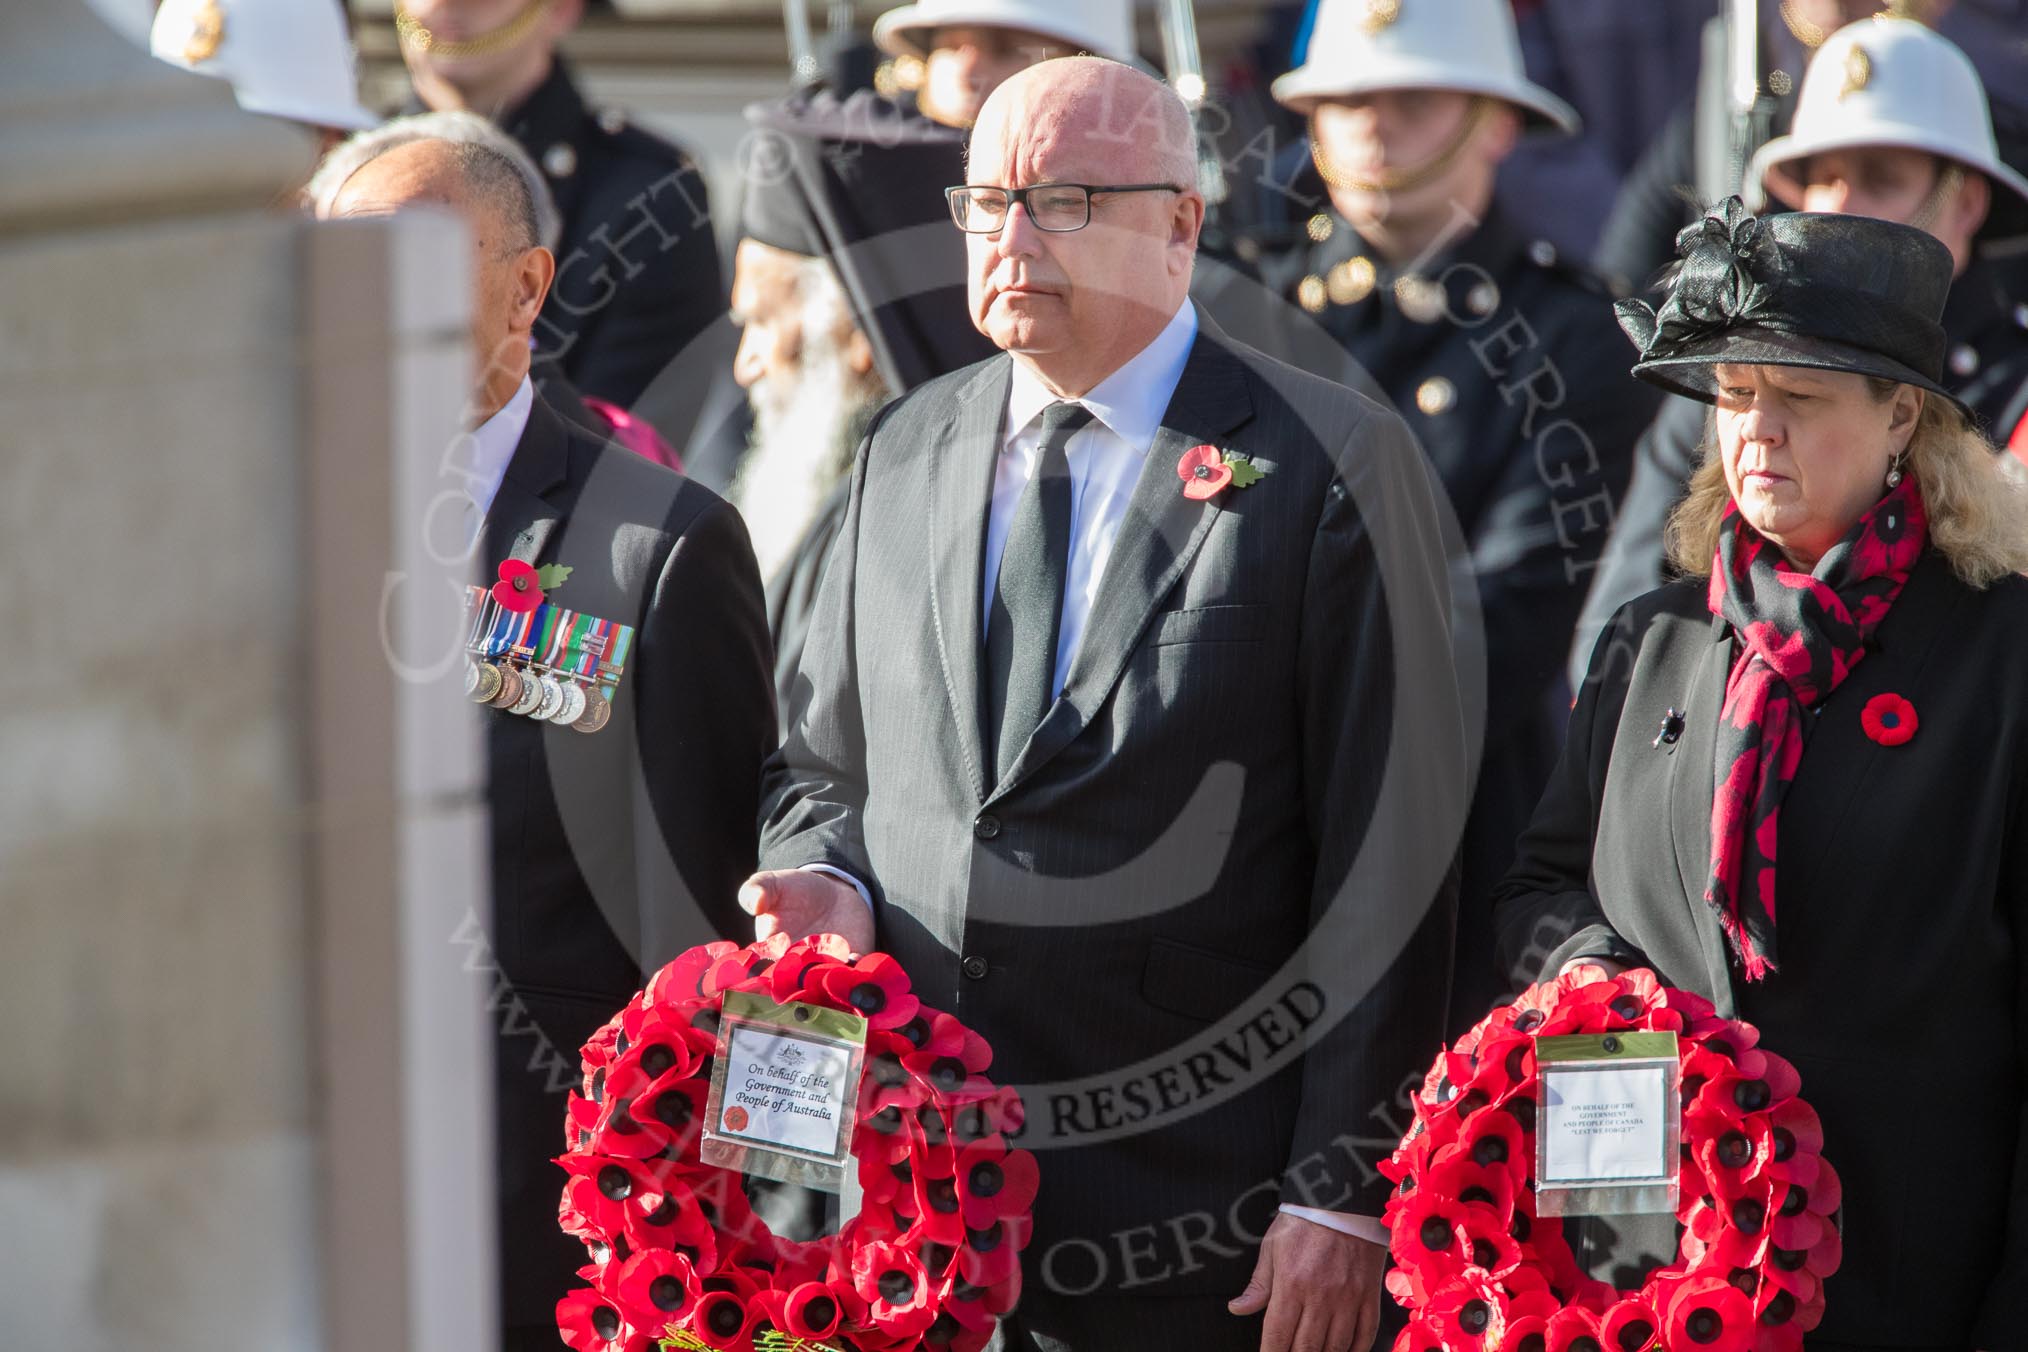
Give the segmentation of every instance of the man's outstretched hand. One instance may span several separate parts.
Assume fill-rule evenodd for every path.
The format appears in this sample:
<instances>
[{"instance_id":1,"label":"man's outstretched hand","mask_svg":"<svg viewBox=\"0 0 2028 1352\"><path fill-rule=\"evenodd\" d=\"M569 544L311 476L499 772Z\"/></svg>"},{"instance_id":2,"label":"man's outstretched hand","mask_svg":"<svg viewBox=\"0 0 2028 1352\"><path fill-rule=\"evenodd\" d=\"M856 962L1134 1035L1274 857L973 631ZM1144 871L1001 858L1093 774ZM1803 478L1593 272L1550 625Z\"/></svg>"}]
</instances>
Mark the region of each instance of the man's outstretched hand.
<instances>
[{"instance_id":1,"label":"man's outstretched hand","mask_svg":"<svg viewBox=\"0 0 2028 1352\"><path fill-rule=\"evenodd\" d=\"M1302 1218L1284 1214L1277 1216L1265 1236L1254 1273L1245 1291L1227 1307L1242 1317L1265 1311L1260 1352L1367 1352L1377 1330L1386 1248L1324 1227Z\"/></svg>"},{"instance_id":2,"label":"man's outstretched hand","mask_svg":"<svg viewBox=\"0 0 2028 1352\"><path fill-rule=\"evenodd\" d=\"M813 934L835 933L844 938L855 952L863 954L874 949L874 925L869 907L853 887L825 873L802 870L779 870L756 873L742 885L738 898L740 907L755 918L755 938L762 941L780 933L798 940Z\"/></svg>"}]
</instances>

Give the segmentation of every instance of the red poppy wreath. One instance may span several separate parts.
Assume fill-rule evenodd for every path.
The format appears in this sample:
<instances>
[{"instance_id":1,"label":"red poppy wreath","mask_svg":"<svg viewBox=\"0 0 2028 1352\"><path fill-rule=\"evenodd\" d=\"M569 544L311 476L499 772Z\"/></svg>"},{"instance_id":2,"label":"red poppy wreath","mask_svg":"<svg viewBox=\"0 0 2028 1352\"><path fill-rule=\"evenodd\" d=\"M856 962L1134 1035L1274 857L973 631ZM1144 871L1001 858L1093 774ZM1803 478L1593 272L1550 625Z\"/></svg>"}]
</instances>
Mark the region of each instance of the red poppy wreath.
<instances>
[{"instance_id":1,"label":"red poppy wreath","mask_svg":"<svg viewBox=\"0 0 2028 1352\"><path fill-rule=\"evenodd\" d=\"M582 1352L646 1352L659 1346L736 1352L904 1352L981 1349L1020 1293L1019 1253L1028 1240L1038 1172L1033 1156L1006 1144L1024 1120L1019 1098L983 1078L992 1054L985 1041L954 1018L920 1004L898 962L884 954L853 955L835 935L792 942L780 936L744 948L725 941L692 949L665 966L583 1049L584 1090L568 1098L567 1152L556 1160L570 1175L558 1213L563 1230L586 1244L591 1262L578 1273L589 1284L559 1301L556 1318L565 1344ZM723 997L734 991L854 1012L868 1019L866 1061L850 1143L863 1205L836 1235L801 1244L776 1237L749 1207L738 1173L704 1163L699 1151Z\"/></svg>"},{"instance_id":2,"label":"red poppy wreath","mask_svg":"<svg viewBox=\"0 0 2028 1352\"><path fill-rule=\"evenodd\" d=\"M1412 1317L1394 1352L1795 1352L1823 1316L1822 1284L1841 1260L1839 1177L1824 1158L1818 1114L1797 1096L1800 1080L1791 1064L1759 1047L1753 1026L1718 1016L1707 999L1660 985L1650 971L1635 970L1605 981L1583 972L1532 987L1510 1006L1496 1010L1435 1061L1414 1104L1415 1122L1382 1172L1398 1186L1386 1210L1394 1261L1387 1288ZM1678 1035L1682 1104L1679 1222L1684 1226L1677 1261L1652 1272L1639 1291L1622 1291L1582 1273L1555 1217L1538 1219L1532 1180L1538 1095L1537 1036L1669 1030Z\"/></svg>"}]
</instances>

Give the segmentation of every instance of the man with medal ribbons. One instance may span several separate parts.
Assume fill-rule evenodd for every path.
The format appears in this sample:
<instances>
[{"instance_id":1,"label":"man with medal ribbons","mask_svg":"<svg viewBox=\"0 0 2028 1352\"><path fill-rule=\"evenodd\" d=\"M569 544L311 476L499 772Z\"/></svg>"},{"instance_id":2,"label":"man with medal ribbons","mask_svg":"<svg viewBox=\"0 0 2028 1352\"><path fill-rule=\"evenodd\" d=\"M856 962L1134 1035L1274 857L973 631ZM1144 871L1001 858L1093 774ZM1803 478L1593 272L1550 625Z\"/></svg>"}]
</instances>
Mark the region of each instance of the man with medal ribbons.
<instances>
[{"instance_id":1,"label":"man with medal ribbons","mask_svg":"<svg viewBox=\"0 0 2028 1352\"><path fill-rule=\"evenodd\" d=\"M536 231L542 179L511 139L469 114L429 114L397 123L318 205L330 219L382 216L417 206L449 209L467 224L472 244L475 383L466 432L445 458L445 472L470 500L458 545L472 559L461 639L468 653L467 690L484 720L492 909L485 937L514 1006L495 1036L494 1081L502 1346L512 1351L556 1346L554 1311L583 1253L556 1225L555 1151L581 1044L641 986L644 971L736 927L735 893L755 863L760 766L776 742L770 654L758 568L738 513L708 490L559 414L530 382L531 338L557 265Z\"/></svg>"}]
</instances>

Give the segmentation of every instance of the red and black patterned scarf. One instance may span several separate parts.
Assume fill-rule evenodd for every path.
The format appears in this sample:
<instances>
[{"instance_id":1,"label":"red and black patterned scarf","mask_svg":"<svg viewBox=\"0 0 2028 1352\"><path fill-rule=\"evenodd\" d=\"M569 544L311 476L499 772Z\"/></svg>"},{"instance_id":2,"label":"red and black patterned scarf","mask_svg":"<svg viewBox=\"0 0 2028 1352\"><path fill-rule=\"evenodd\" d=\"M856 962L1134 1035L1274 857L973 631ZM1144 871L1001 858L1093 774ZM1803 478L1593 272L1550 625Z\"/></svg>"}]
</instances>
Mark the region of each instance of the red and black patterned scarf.
<instances>
[{"instance_id":1,"label":"red and black patterned scarf","mask_svg":"<svg viewBox=\"0 0 2028 1352\"><path fill-rule=\"evenodd\" d=\"M1710 873L1705 896L1743 962L1748 980L1758 980L1775 967L1776 861L1779 809L1803 755L1805 712L1823 701L1864 658L1865 645L1900 593L1927 540L1927 519L1913 476L1891 491L1808 573L1798 571L1740 515L1736 506L1727 506L1708 592L1708 608L1731 625L1742 648L1729 676L1717 737Z\"/></svg>"}]
</instances>

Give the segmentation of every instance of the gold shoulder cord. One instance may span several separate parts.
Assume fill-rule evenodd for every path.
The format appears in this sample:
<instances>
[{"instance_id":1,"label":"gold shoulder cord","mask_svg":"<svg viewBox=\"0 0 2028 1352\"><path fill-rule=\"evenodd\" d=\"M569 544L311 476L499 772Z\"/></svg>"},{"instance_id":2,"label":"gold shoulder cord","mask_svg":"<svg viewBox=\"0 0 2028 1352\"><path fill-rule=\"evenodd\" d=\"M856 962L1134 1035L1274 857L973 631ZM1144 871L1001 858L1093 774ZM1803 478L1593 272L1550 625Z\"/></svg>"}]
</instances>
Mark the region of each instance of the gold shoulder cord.
<instances>
[{"instance_id":1,"label":"gold shoulder cord","mask_svg":"<svg viewBox=\"0 0 2028 1352\"><path fill-rule=\"evenodd\" d=\"M404 4L397 0L394 22L401 41L421 53L452 59L489 55L514 46L526 39L549 9L553 0L532 0L513 18L489 33L463 41L443 40L411 15Z\"/></svg>"}]
</instances>

